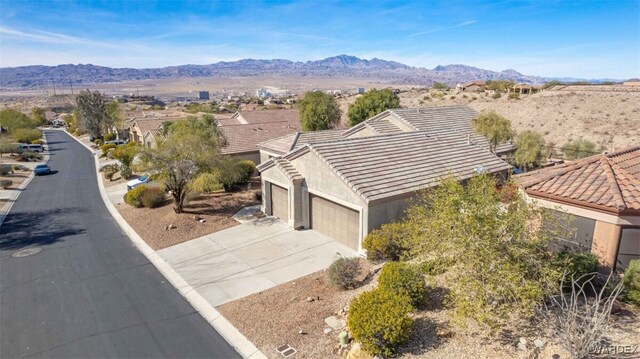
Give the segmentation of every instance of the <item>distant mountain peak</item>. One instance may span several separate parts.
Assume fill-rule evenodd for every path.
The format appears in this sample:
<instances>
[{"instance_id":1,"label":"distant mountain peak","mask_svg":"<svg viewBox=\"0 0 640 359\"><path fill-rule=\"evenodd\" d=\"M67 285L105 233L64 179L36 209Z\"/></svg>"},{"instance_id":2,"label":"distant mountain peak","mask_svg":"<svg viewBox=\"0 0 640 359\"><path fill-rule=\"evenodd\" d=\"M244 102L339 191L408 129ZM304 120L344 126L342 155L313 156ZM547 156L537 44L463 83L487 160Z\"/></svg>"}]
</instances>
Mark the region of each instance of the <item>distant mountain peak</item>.
<instances>
[{"instance_id":1,"label":"distant mountain peak","mask_svg":"<svg viewBox=\"0 0 640 359\"><path fill-rule=\"evenodd\" d=\"M368 60L350 55L342 54L319 60L303 62L295 62L284 59L247 59L221 62L205 65L186 65L139 69L127 68L113 68L89 64L69 64L53 66L28 66L8 68L0 68L0 87L5 89L14 88L20 89L41 87L53 84L67 84L72 83L81 85L108 82L178 78L217 77L235 77L269 75L293 77L297 76L334 77L340 76L384 83L410 85L430 85L437 81L452 84L477 80L510 79L518 82L535 83L545 82L543 78L523 75L511 69L500 72L486 70L460 64L440 65L431 70L425 68L408 66L402 63L375 58Z\"/></svg>"}]
</instances>

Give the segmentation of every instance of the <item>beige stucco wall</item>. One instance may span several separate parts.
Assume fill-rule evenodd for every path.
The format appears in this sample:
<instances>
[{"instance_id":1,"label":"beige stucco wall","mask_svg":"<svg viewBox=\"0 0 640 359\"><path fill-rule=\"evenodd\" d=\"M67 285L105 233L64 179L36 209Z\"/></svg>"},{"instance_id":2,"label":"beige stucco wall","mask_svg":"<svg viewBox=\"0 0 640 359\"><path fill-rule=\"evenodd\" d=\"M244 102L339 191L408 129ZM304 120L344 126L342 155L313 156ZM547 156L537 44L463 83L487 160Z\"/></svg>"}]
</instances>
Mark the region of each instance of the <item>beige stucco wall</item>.
<instances>
[{"instance_id":1,"label":"beige stucco wall","mask_svg":"<svg viewBox=\"0 0 640 359\"><path fill-rule=\"evenodd\" d=\"M619 225L608 223L601 221L596 221L591 251L596 255L597 255L600 261L600 270L605 273L609 273L615 265L617 259L617 255L621 231L621 227Z\"/></svg>"},{"instance_id":2,"label":"beige stucco wall","mask_svg":"<svg viewBox=\"0 0 640 359\"><path fill-rule=\"evenodd\" d=\"M381 225L386 223L395 222L401 219L409 205L409 198L403 198L392 201L376 205L369 206L367 210L367 216L366 231L367 233L375 229L380 228Z\"/></svg>"}]
</instances>

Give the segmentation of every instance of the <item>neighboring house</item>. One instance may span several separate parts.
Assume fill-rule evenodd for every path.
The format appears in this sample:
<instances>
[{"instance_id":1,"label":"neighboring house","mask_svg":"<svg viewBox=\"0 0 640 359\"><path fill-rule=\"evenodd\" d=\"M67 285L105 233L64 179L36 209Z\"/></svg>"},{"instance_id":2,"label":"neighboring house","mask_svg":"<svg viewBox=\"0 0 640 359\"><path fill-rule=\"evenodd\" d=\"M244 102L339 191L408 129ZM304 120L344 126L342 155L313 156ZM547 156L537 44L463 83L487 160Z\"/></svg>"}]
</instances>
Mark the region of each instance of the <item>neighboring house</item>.
<instances>
[{"instance_id":1,"label":"neighboring house","mask_svg":"<svg viewBox=\"0 0 640 359\"><path fill-rule=\"evenodd\" d=\"M590 251L599 257L602 272L625 269L631 259L640 259L640 145L626 150L598 155L572 162L527 173L516 177L517 182L529 198L536 200L539 205L548 208L567 212L573 216L573 226L578 229L573 238L561 238L567 246Z\"/></svg>"},{"instance_id":2,"label":"neighboring house","mask_svg":"<svg viewBox=\"0 0 640 359\"><path fill-rule=\"evenodd\" d=\"M123 121L122 128L127 132L126 135L130 141L134 141L141 145L145 145L145 140L144 138L148 131L152 130L159 129L162 123L172 121L180 120L187 117L186 113L170 110L159 110L150 112L140 111L136 111L130 117ZM118 130L116 127L112 130Z\"/></svg>"},{"instance_id":3,"label":"neighboring house","mask_svg":"<svg viewBox=\"0 0 640 359\"><path fill-rule=\"evenodd\" d=\"M400 219L408 205L407 200L415 196L418 191L437 185L441 178L451 175L462 181L480 172L486 172L505 180L511 167L489 151L487 140L471 130L470 122L476 112L465 106L449 106L440 108L388 110L348 130L334 130L309 133L295 133L260 144L261 154L266 161L258 167L262 177L263 198L262 209L266 214L278 217L295 229L312 228L347 245L355 250L362 251L362 241L366 234L384 224ZM459 120L460 115L467 120Z\"/></svg>"},{"instance_id":4,"label":"neighboring house","mask_svg":"<svg viewBox=\"0 0 640 359\"><path fill-rule=\"evenodd\" d=\"M433 133L445 131L454 131L464 136L478 137L473 128L473 119L477 118L480 113L467 106L461 105L420 108L402 109L393 109L387 110L347 130L333 130L294 134L259 144L263 161L271 157L277 157L301 145L319 140L352 138L394 133L421 131ZM500 157L515 151L515 146L511 141L497 146L496 152Z\"/></svg>"},{"instance_id":5,"label":"neighboring house","mask_svg":"<svg viewBox=\"0 0 640 359\"><path fill-rule=\"evenodd\" d=\"M469 82L462 85L461 90L464 92L484 92L486 88L486 83L483 81L471 81L473 82Z\"/></svg>"},{"instance_id":6,"label":"neighboring house","mask_svg":"<svg viewBox=\"0 0 640 359\"><path fill-rule=\"evenodd\" d=\"M129 129L129 140L137 143L141 145L145 145L145 134L150 131L159 129L162 124L163 123L171 120L163 119L138 119L131 122Z\"/></svg>"},{"instance_id":7,"label":"neighboring house","mask_svg":"<svg viewBox=\"0 0 640 359\"><path fill-rule=\"evenodd\" d=\"M153 149L157 148L159 142L166 140L167 137L164 134L161 128L155 128L157 129L152 129L147 131L143 137L143 141L145 149L146 148Z\"/></svg>"},{"instance_id":8,"label":"neighboring house","mask_svg":"<svg viewBox=\"0 0 640 359\"><path fill-rule=\"evenodd\" d=\"M518 84L514 85L513 90L515 93L522 94L530 94L539 92L542 88L543 87L526 84Z\"/></svg>"},{"instance_id":9,"label":"neighboring house","mask_svg":"<svg viewBox=\"0 0 640 359\"><path fill-rule=\"evenodd\" d=\"M287 110L241 111L237 112L228 119L218 119L217 122L219 131L223 139L221 153L242 159L248 159L253 161L257 164L260 163L260 153L257 145L262 142L281 137L288 134L294 133L300 130L300 123L297 110Z\"/></svg>"}]
</instances>

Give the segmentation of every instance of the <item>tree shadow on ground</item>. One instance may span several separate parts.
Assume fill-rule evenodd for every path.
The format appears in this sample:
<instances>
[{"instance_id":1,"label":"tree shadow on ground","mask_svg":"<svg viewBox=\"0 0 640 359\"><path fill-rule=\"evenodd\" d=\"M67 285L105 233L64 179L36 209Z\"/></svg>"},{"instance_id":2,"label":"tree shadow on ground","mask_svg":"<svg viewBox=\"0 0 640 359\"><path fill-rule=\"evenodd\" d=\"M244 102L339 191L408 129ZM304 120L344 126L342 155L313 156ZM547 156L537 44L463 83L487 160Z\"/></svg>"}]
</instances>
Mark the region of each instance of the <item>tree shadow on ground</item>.
<instances>
[{"instance_id":1,"label":"tree shadow on ground","mask_svg":"<svg viewBox=\"0 0 640 359\"><path fill-rule=\"evenodd\" d=\"M0 227L0 251L14 250L32 246L37 246L50 245L62 241L66 237L84 233L85 229L77 227L69 223L64 220L65 216L80 212L80 208L60 208L44 211L16 212L9 213L4 222Z\"/></svg>"}]
</instances>

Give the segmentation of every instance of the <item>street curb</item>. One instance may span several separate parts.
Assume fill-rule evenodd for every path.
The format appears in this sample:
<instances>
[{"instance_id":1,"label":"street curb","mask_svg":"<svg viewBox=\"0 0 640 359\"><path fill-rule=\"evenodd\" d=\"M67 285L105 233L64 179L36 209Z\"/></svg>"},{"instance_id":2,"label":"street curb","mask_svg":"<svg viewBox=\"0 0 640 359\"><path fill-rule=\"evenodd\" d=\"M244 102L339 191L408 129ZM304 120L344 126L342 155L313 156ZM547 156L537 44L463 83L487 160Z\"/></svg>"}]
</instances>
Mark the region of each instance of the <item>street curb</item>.
<instances>
[{"instance_id":1,"label":"street curb","mask_svg":"<svg viewBox=\"0 0 640 359\"><path fill-rule=\"evenodd\" d=\"M65 130L63 130L93 154L96 170L98 185L103 202L114 219L129 238L144 255L193 307L230 345L234 347L243 358L250 359L258 359L267 358L262 352L241 333L191 286L139 236L120 214L110 200L106 191L102 177L99 171L99 158L94 154L93 149L69 133Z\"/></svg>"},{"instance_id":2,"label":"street curb","mask_svg":"<svg viewBox=\"0 0 640 359\"><path fill-rule=\"evenodd\" d=\"M0 210L0 227L8 215L15 202L16 202L19 196L26 187L32 180L35 176L32 170L30 174L18 187L17 190L19 191L15 198L11 201L5 204ZM43 136L45 144L47 143L46 135L43 130ZM42 163L48 163L50 157L48 154L46 160Z\"/></svg>"}]
</instances>

